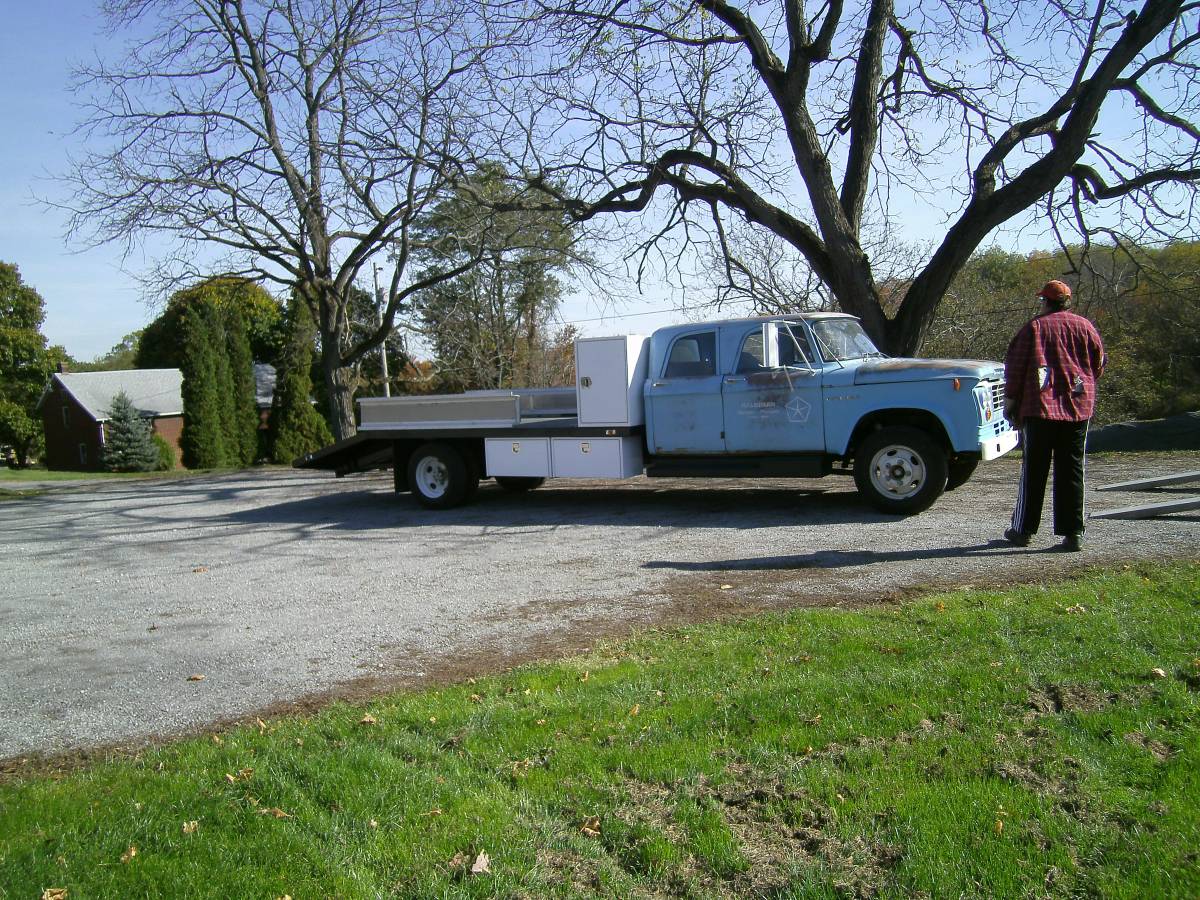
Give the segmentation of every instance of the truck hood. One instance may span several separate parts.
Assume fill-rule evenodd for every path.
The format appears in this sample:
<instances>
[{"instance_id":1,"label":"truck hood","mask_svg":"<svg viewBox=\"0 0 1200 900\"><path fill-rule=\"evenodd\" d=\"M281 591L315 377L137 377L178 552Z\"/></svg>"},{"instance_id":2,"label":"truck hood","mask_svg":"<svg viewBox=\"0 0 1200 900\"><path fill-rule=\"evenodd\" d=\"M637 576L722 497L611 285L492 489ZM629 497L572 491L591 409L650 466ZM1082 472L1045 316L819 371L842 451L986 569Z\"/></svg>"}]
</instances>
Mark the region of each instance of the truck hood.
<instances>
[{"instance_id":1,"label":"truck hood","mask_svg":"<svg viewBox=\"0 0 1200 900\"><path fill-rule=\"evenodd\" d=\"M933 379L958 377L976 379L1003 378L1003 365L997 362L981 360L892 358L864 361L856 370L854 384L869 384L920 381Z\"/></svg>"}]
</instances>

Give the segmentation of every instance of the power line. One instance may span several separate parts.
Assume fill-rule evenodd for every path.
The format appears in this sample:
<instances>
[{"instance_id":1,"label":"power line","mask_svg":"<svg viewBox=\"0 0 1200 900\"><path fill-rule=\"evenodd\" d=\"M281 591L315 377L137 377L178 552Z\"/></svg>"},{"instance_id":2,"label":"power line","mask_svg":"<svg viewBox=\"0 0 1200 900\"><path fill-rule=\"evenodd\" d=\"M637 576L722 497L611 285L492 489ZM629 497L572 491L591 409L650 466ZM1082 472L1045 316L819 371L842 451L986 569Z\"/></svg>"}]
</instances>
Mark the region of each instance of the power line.
<instances>
[{"instance_id":1,"label":"power line","mask_svg":"<svg viewBox=\"0 0 1200 900\"><path fill-rule=\"evenodd\" d=\"M570 325L604 321L663 314L666 313L684 313L688 310L684 309L667 308L669 309L663 309L623 314L612 314L593 318L568 320L559 320L562 325Z\"/></svg>"}]
</instances>

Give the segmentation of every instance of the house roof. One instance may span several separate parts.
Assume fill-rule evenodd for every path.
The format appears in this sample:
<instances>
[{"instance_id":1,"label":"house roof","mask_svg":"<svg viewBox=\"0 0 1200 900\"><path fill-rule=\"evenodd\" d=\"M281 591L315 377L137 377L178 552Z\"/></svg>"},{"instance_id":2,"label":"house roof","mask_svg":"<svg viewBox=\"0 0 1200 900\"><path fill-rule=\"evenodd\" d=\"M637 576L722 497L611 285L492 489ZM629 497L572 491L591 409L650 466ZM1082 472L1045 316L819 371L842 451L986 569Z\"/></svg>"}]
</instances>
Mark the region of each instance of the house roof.
<instances>
[{"instance_id":1,"label":"house roof","mask_svg":"<svg viewBox=\"0 0 1200 900\"><path fill-rule=\"evenodd\" d=\"M59 373L52 376L51 385L57 381L85 410L95 421L107 421L114 397L123 390L143 417L182 416L182 373L178 368L168 369L141 369L76 373ZM256 403L261 408L271 405L275 382L275 369L269 365L256 363L254 369L256 388Z\"/></svg>"},{"instance_id":2,"label":"house roof","mask_svg":"<svg viewBox=\"0 0 1200 900\"><path fill-rule=\"evenodd\" d=\"M52 383L56 382L82 406L95 421L107 421L114 396L124 391L141 415L154 417L182 415L181 385L182 375L179 369L146 369L75 373L59 373L52 376Z\"/></svg>"}]
</instances>

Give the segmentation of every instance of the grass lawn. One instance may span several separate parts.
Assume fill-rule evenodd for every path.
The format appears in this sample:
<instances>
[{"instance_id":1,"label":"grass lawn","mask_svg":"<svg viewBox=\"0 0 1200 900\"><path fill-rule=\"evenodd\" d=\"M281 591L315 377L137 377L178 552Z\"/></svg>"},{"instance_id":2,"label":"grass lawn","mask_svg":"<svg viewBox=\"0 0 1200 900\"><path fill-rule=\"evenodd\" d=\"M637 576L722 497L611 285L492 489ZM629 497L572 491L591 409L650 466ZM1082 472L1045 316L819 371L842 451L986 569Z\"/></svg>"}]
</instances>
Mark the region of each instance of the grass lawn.
<instances>
[{"instance_id":1,"label":"grass lawn","mask_svg":"<svg viewBox=\"0 0 1200 900\"><path fill-rule=\"evenodd\" d=\"M30 777L0 785L0 897L38 897L48 888L68 888L68 897L653 897L1018 896L1200 897L1200 564L1122 567L1053 586L941 594L894 605L794 612L646 635L575 658L471 682L184 741L60 777Z\"/></svg>"},{"instance_id":2,"label":"grass lawn","mask_svg":"<svg viewBox=\"0 0 1200 900\"><path fill-rule=\"evenodd\" d=\"M181 477L194 474L194 471L178 470L167 472L121 472L48 470L44 468L36 467L17 469L0 466L0 483L11 483L18 486L24 482L60 481L65 482L85 480L159 478Z\"/></svg>"}]
</instances>

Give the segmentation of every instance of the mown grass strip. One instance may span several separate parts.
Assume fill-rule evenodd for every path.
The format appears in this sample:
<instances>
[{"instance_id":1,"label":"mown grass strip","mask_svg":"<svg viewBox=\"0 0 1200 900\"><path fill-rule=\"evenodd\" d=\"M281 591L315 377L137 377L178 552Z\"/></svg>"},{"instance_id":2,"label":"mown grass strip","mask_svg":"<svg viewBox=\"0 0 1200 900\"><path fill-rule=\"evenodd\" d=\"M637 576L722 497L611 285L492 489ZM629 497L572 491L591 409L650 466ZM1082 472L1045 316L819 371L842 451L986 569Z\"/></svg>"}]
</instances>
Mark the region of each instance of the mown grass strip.
<instances>
[{"instance_id":1,"label":"mown grass strip","mask_svg":"<svg viewBox=\"0 0 1200 900\"><path fill-rule=\"evenodd\" d=\"M999 592L966 591L862 610L807 610L649 635L572 659L438 690L392 696L363 707L337 706L309 719L290 718L178 744L59 778L32 778L0 787L0 895L27 896L58 886L77 896L649 896L1079 896L1193 897L1200 888L1200 564L1102 571L1069 583Z\"/></svg>"}]
</instances>

